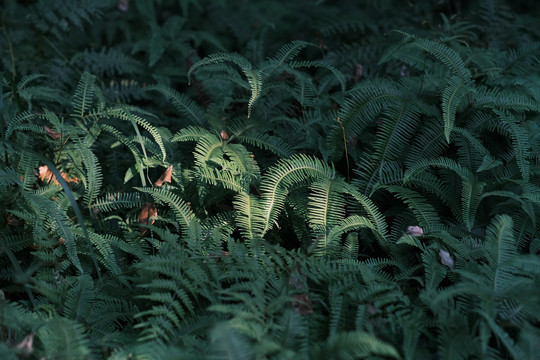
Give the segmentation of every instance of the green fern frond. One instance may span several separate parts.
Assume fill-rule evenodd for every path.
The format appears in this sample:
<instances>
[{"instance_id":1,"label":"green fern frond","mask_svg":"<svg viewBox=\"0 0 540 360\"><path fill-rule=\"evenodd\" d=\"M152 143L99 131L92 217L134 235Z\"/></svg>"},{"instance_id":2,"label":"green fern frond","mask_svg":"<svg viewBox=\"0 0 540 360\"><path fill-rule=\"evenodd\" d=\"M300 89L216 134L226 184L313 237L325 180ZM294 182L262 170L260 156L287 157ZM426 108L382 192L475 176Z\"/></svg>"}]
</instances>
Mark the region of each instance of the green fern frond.
<instances>
[{"instance_id":1,"label":"green fern frond","mask_svg":"<svg viewBox=\"0 0 540 360\"><path fill-rule=\"evenodd\" d=\"M219 164L223 161L224 145L221 139L217 136L213 134L209 133L200 138L195 148L194 153L195 162L201 166L207 166L207 162L212 161Z\"/></svg>"},{"instance_id":2,"label":"green fern frond","mask_svg":"<svg viewBox=\"0 0 540 360\"><path fill-rule=\"evenodd\" d=\"M93 357L90 338L86 332L83 324L63 317L57 316L44 323L37 329L36 334L37 337L43 345L45 352L45 356L52 358L80 359L84 358Z\"/></svg>"},{"instance_id":3,"label":"green fern frond","mask_svg":"<svg viewBox=\"0 0 540 360\"><path fill-rule=\"evenodd\" d=\"M40 219L46 220L50 229L61 238L65 240L67 256L73 265L82 273L83 269L78 255L78 251L76 243L76 238L72 226L66 213L63 209L59 208L57 203L36 194L27 194L26 196L31 205L36 208L36 213L40 215L37 221ZM34 240L39 243L41 239L38 237ZM37 226L44 225L38 223Z\"/></svg>"},{"instance_id":4,"label":"green fern frond","mask_svg":"<svg viewBox=\"0 0 540 360\"><path fill-rule=\"evenodd\" d=\"M81 275L76 278L77 280L72 288L69 289L64 307L65 311L64 315L72 320L81 321L85 320L89 314L92 301L93 302L95 294L93 279L88 275Z\"/></svg>"},{"instance_id":5,"label":"green fern frond","mask_svg":"<svg viewBox=\"0 0 540 360\"><path fill-rule=\"evenodd\" d=\"M505 347L513 358L516 359L524 358L525 351L518 345L517 345L508 332L504 330L501 326L497 324L495 320L484 311L482 310L477 310L476 313L481 316L487 324L493 333L497 338Z\"/></svg>"},{"instance_id":6,"label":"green fern frond","mask_svg":"<svg viewBox=\"0 0 540 360\"><path fill-rule=\"evenodd\" d=\"M497 280L497 275L500 269L506 266L513 257L517 255L517 251L516 241L513 232L513 219L508 215L496 215L486 230L486 238L491 249L490 254L492 257L493 265L497 268L495 276L495 283L497 287L500 285Z\"/></svg>"},{"instance_id":7,"label":"green fern frond","mask_svg":"<svg viewBox=\"0 0 540 360\"><path fill-rule=\"evenodd\" d=\"M527 132L523 125L516 120L514 116L506 112L495 110L494 111L501 121L500 126L508 132L512 140L513 149L515 153L516 161L519 167L523 180L528 182L530 177L530 164L529 160L531 147Z\"/></svg>"},{"instance_id":8,"label":"green fern frond","mask_svg":"<svg viewBox=\"0 0 540 360\"><path fill-rule=\"evenodd\" d=\"M404 182L406 183L411 179L421 175L418 173L431 166L442 167L450 170L454 172L462 179L461 190L462 219L469 230L472 229L475 220L475 216L485 183L478 181L474 176L470 170L460 165L453 160L446 158L440 158L435 160L422 160L410 167L404 174Z\"/></svg>"},{"instance_id":9,"label":"green fern frond","mask_svg":"<svg viewBox=\"0 0 540 360\"><path fill-rule=\"evenodd\" d=\"M139 139L140 144L144 153L146 158L146 153L142 139L137 126L138 124L151 134L154 140L158 145L161 151L162 157L162 161L165 161L167 155L161 134L156 128L145 119L136 113L141 113L144 115L155 116L151 114L134 107L128 106L121 106L114 108L110 108L109 111L111 115L123 120L131 122L136 133Z\"/></svg>"},{"instance_id":10,"label":"green fern frond","mask_svg":"<svg viewBox=\"0 0 540 360\"><path fill-rule=\"evenodd\" d=\"M219 184L226 189L232 190L236 192L240 192L247 191L249 187L249 181L247 181L237 174L231 171L227 171L221 170L211 167L202 167L196 170L196 176L200 178L205 182L214 186Z\"/></svg>"},{"instance_id":11,"label":"green fern frond","mask_svg":"<svg viewBox=\"0 0 540 360\"><path fill-rule=\"evenodd\" d=\"M438 224L440 216L433 206L420 194L413 190L403 187L393 185L395 186L383 186L383 188L395 194L396 197L404 201L404 202L415 215L419 225L423 228L428 231L434 226Z\"/></svg>"},{"instance_id":12,"label":"green fern frond","mask_svg":"<svg viewBox=\"0 0 540 360\"><path fill-rule=\"evenodd\" d=\"M245 75L251 88L251 96L248 102L248 109L247 118L250 118L252 107L255 102L260 96L262 92L262 88L263 82L261 70L252 70L252 65L247 59L240 55L235 53L216 53L198 61L189 70L187 75L189 84L191 79L191 74L200 67L212 64L227 62L231 62L237 65Z\"/></svg>"},{"instance_id":13,"label":"green fern frond","mask_svg":"<svg viewBox=\"0 0 540 360\"><path fill-rule=\"evenodd\" d=\"M321 61L294 61L287 64L291 67L296 69L297 68L305 67L310 68L323 68L330 71L338 81L340 85L342 93L346 90L346 81L345 77L341 71L325 62Z\"/></svg>"},{"instance_id":14,"label":"green fern frond","mask_svg":"<svg viewBox=\"0 0 540 360\"><path fill-rule=\"evenodd\" d=\"M502 161L496 159L492 156L490 152L482 143L479 139L472 134L469 130L462 128L458 127L454 127L452 131L462 137L475 151L467 151L467 159L468 164L473 165L471 160L474 160L473 156L477 155L482 157L482 162L477 168L476 172L480 172L489 170L501 165L502 165ZM463 159L459 159L461 164L467 164ZM459 147L464 148L465 144ZM461 141L457 140L456 142L458 143ZM472 166L467 167L472 168Z\"/></svg>"},{"instance_id":15,"label":"green fern frond","mask_svg":"<svg viewBox=\"0 0 540 360\"><path fill-rule=\"evenodd\" d=\"M5 134L5 138L8 139L15 130L22 129L26 129L34 131L40 133L44 133L44 129L41 127L31 123L35 120L40 118L38 115L29 111L25 111L20 113L9 121Z\"/></svg>"},{"instance_id":16,"label":"green fern frond","mask_svg":"<svg viewBox=\"0 0 540 360\"><path fill-rule=\"evenodd\" d=\"M247 118L249 119L251 115L253 105L260 96L262 92L262 88L263 82L262 75L261 71L246 70L245 73L251 88L251 96L248 102L248 109Z\"/></svg>"},{"instance_id":17,"label":"green fern frond","mask_svg":"<svg viewBox=\"0 0 540 360\"><path fill-rule=\"evenodd\" d=\"M261 206L260 199L246 192L239 192L235 197L233 204L236 210L236 222L242 235L250 241L262 237L265 230L265 219L263 215L263 207Z\"/></svg>"},{"instance_id":18,"label":"green fern frond","mask_svg":"<svg viewBox=\"0 0 540 360\"><path fill-rule=\"evenodd\" d=\"M186 202L177 195L168 190L164 188L143 188L135 187L136 190L150 194L156 201L160 202L164 202L169 205L174 212L179 223L181 223L184 227L186 229L190 227L192 221L196 220L195 216L189 208Z\"/></svg>"},{"instance_id":19,"label":"green fern frond","mask_svg":"<svg viewBox=\"0 0 540 360\"><path fill-rule=\"evenodd\" d=\"M284 64L296 57L302 50L308 47L316 47L316 45L312 43L307 42L298 40L295 40L290 43L283 45L276 53L271 59L272 66L275 61L277 63L273 71L274 71L280 67Z\"/></svg>"},{"instance_id":20,"label":"green fern frond","mask_svg":"<svg viewBox=\"0 0 540 360\"><path fill-rule=\"evenodd\" d=\"M311 193L308 198L309 220L310 224L322 226L325 228L330 225L335 224L345 217L345 200L343 194L338 191L343 189L343 179L339 178L334 179L328 178L323 178L313 182L310 186Z\"/></svg>"},{"instance_id":21,"label":"green fern frond","mask_svg":"<svg viewBox=\"0 0 540 360\"><path fill-rule=\"evenodd\" d=\"M511 72L518 74L525 74L537 65L540 61L540 42L533 42L531 43L522 43L518 48L510 49L508 52L507 56L503 57L503 61L505 70Z\"/></svg>"},{"instance_id":22,"label":"green fern frond","mask_svg":"<svg viewBox=\"0 0 540 360\"><path fill-rule=\"evenodd\" d=\"M76 118L83 120L86 114L93 105L95 88L96 77L85 71L81 76L81 77L78 83L74 94L71 101L73 107L72 111L72 115Z\"/></svg>"},{"instance_id":23,"label":"green fern frond","mask_svg":"<svg viewBox=\"0 0 540 360\"><path fill-rule=\"evenodd\" d=\"M168 87L160 84L152 86L149 86L144 89L147 91L156 91L160 93L168 99L174 105L177 110L188 117L197 124L202 126L206 123L206 119L204 111L192 100L185 95L180 93L174 89Z\"/></svg>"},{"instance_id":24,"label":"green fern frond","mask_svg":"<svg viewBox=\"0 0 540 360\"><path fill-rule=\"evenodd\" d=\"M70 61L70 65L76 65L80 68L84 69L90 73L95 75L100 78L118 75L134 74L142 68L141 63L133 57L114 48L103 47L100 51L93 49L86 49L74 55Z\"/></svg>"},{"instance_id":25,"label":"green fern frond","mask_svg":"<svg viewBox=\"0 0 540 360\"><path fill-rule=\"evenodd\" d=\"M286 158L290 157L294 152L290 145L283 141L283 139L277 136L274 136L263 133L248 133L250 134L242 135L236 137L239 141L256 146L262 149L270 151L275 154L281 157Z\"/></svg>"},{"instance_id":26,"label":"green fern frond","mask_svg":"<svg viewBox=\"0 0 540 360\"><path fill-rule=\"evenodd\" d=\"M456 112L465 95L470 91L470 87L466 85L462 78L456 76L452 76L449 81L442 95L442 103L444 127L444 132L447 142L450 143L450 135L454 127Z\"/></svg>"},{"instance_id":27,"label":"green fern frond","mask_svg":"<svg viewBox=\"0 0 540 360\"><path fill-rule=\"evenodd\" d=\"M324 244L319 244L318 241L315 245L319 248L323 248L325 250L330 247L330 248L339 244L339 240L340 241L343 234L354 231L364 228L377 232L377 231L373 223L367 218L363 216L355 215L350 215L342 220L338 223L330 227L326 240ZM317 248L315 251L317 252Z\"/></svg>"},{"instance_id":28,"label":"green fern frond","mask_svg":"<svg viewBox=\"0 0 540 360\"><path fill-rule=\"evenodd\" d=\"M408 103L403 102L399 104L389 104L382 119L383 123L380 129L377 133L377 139L374 145L373 163L378 164L385 161L390 161L399 159L412 139L420 122L420 112Z\"/></svg>"},{"instance_id":29,"label":"green fern frond","mask_svg":"<svg viewBox=\"0 0 540 360\"><path fill-rule=\"evenodd\" d=\"M463 60L457 52L443 43L437 42L422 38L417 38L414 36L402 31L395 31L407 37L406 38L406 46L410 46L417 47L432 55L448 67L454 75L460 78L464 84L470 84L471 80L471 74L469 69L467 69Z\"/></svg>"},{"instance_id":30,"label":"green fern frond","mask_svg":"<svg viewBox=\"0 0 540 360\"><path fill-rule=\"evenodd\" d=\"M271 168L261 182L262 204L264 211L265 226L264 233L270 229L276 220L279 213L282 210L288 189L295 184L305 182L310 179L327 178L335 178L335 170L316 158L309 157L305 155L294 155L288 159L283 159Z\"/></svg>"},{"instance_id":31,"label":"green fern frond","mask_svg":"<svg viewBox=\"0 0 540 360\"><path fill-rule=\"evenodd\" d=\"M91 207L93 200L100 194L103 179L103 175L101 169L97 156L87 147L81 144L78 148L82 158L84 165L86 169L86 190L84 196L84 201L87 207Z\"/></svg>"},{"instance_id":32,"label":"green fern frond","mask_svg":"<svg viewBox=\"0 0 540 360\"><path fill-rule=\"evenodd\" d=\"M197 142L204 136L210 134L208 130L204 128L192 126L188 126L178 131L172 138L171 141L176 142L193 141Z\"/></svg>"},{"instance_id":33,"label":"green fern frond","mask_svg":"<svg viewBox=\"0 0 540 360\"><path fill-rule=\"evenodd\" d=\"M391 345L386 342L379 339L373 335L365 332L343 332L329 338L326 342L314 347L311 353L312 359L349 359L361 357L362 358L370 358L374 356L380 356L395 359L401 359L399 352Z\"/></svg>"}]
</instances>

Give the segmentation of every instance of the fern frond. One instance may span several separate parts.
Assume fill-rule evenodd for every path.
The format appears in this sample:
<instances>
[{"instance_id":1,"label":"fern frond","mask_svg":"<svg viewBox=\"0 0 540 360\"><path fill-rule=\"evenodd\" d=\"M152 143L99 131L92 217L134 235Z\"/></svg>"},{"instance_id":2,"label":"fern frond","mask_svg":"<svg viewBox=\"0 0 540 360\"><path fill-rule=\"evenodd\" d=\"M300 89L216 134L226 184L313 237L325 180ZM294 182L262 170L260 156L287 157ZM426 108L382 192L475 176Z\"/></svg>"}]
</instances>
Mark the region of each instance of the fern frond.
<instances>
[{"instance_id":1,"label":"fern frond","mask_svg":"<svg viewBox=\"0 0 540 360\"><path fill-rule=\"evenodd\" d=\"M311 358L316 359L323 359L336 358L340 359L365 358L369 358L375 356L380 356L395 359L401 359L399 352L391 345L379 339L373 335L365 332L343 332L329 338L326 342L315 347L311 352Z\"/></svg>"},{"instance_id":2,"label":"fern frond","mask_svg":"<svg viewBox=\"0 0 540 360\"><path fill-rule=\"evenodd\" d=\"M251 96L248 102L248 110L247 117L250 118L252 106L262 93L262 88L263 82L261 70L252 70L252 65L247 59L240 55L235 53L216 53L198 61L198 62L191 66L187 74L189 84L190 82L192 73L200 67L207 65L225 62L231 62L237 65L243 72L247 79L251 89Z\"/></svg>"},{"instance_id":3,"label":"fern frond","mask_svg":"<svg viewBox=\"0 0 540 360\"><path fill-rule=\"evenodd\" d=\"M270 151L275 154L281 157L286 158L290 157L294 152L290 145L286 143L279 137L270 135L263 133L248 133L250 134L241 135L235 138L238 140L258 147L262 149Z\"/></svg>"},{"instance_id":4,"label":"fern frond","mask_svg":"<svg viewBox=\"0 0 540 360\"><path fill-rule=\"evenodd\" d=\"M295 184L318 178L335 178L335 170L316 158L309 157L305 155L293 155L291 158L280 161L270 169L261 182L262 206L263 204L265 224L264 233L269 230L276 219L283 206L288 189Z\"/></svg>"},{"instance_id":5,"label":"fern frond","mask_svg":"<svg viewBox=\"0 0 540 360\"><path fill-rule=\"evenodd\" d=\"M323 68L330 71L338 81L341 87L341 91L344 92L346 88L346 81L345 77L341 71L325 62L321 61L295 61L288 64L291 68L299 68L303 67L312 68L312 67L319 68Z\"/></svg>"},{"instance_id":6,"label":"fern frond","mask_svg":"<svg viewBox=\"0 0 540 360\"><path fill-rule=\"evenodd\" d=\"M246 191L249 187L249 181L247 181L240 176L234 172L230 171L226 171L218 169L211 167L202 167L196 170L196 176L201 178L205 182L214 185L220 184L222 186L226 189L232 190L236 192L241 192Z\"/></svg>"},{"instance_id":7,"label":"fern frond","mask_svg":"<svg viewBox=\"0 0 540 360\"><path fill-rule=\"evenodd\" d=\"M468 229L472 229L476 213L480 199L485 183L478 181L469 169L463 167L453 160L446 158L440 158L433 160L423 160L411 166L404 174L404 182L406 183L412 178L419 176L418 173L431 166L435 166L445 168L453 171L462 179L461 198L463 220Z\"/></svg>"},{"instance_id":8,"label":"fern frond","mask_svg":"<svg viewBox=\"0 0 540 360\"><path fill-rule=\"evenodd\" d=\"M456 76L452 76L449 81L442 95L442 103L444 127L444 132L447 142L450 143L450 135L453 129L455 120L456 112L458 107L467 93L470 91L470 87L466 85L462 78Z\"/></svg>"},{"instance_id":9,"label":"fern frond","mask_svg":"<svg viewBox=\"0 0 540 360\"><path fill-rule=\"evenodd\" d=\"M296 57L302 50L308 47L316 47L316 44L310 43L305 41L295 40L290 43L283 45L270 60L273 66L275 61L276 64L273 70L274 71L280 67L284 64Z\"/></svg>"},{"instance_id":10,"label":"fern frond","mask_svg":"<svg viewBox=\"0 0 540 360\"><path fill-rule=\"evenodd\" d=\"M178 131L172 138L171 141L177 142L192 141L198 142L203 136L211 134L208 130L204 128L193 126L188 126Z\"/></svg>"},{"instance_id":11,"label":"fern frond","mask_svg":"<svg viewBox=\"0 0 540 360\"><path fill-rule=\"evenodd\" d=\"M338 245L341 239L342 235L349 232L358 230L364 228L377 232L377 231L373 223L367 218L363 216L355 215L350 215L338 223L330 227L325 243L319 245L318 241L315 245L318 247L321 247L325 250L330 247Z\"/></svg>"},{"instance_id":12,"label":"fern frond","mask_svg":"<svg viewBox=\"0 0 540 360\"><path fill-rule=\"evenodd\" d=\"M476 313L481 316L488 325L494 335L498 338L508 351L514 359L524 358L524 350L518 345L514 341L507 331L504 330L501 326L497 324L495 320L484 311L482 310L476 310Z\"/></svg>"},{"instance_id":13,"label":"fern frond","mask_svg":"<svg viewBox=\"0 0 540 360\"><path fill-rule=\"evenodd\" d=\"M236 222L242 235L247 239L251 240L262 237L265 227L265 219L263 216L263 208L261 205L260 200L253 195L249 194L246 192L239 192L235 197L233 204L236 210Z\"/></svg>"},{"instance_id":14,"label":"fern frond","mask_svg":"<svg viewBox=\"0 0 540 360\"><path fill-rule=\"evenodd\" d=\"M91 357L93 357L90 339L84 328L83 324L63 317L57 316L44 323L36 332L37 337L43 345L45 352L45 356L51 358L77 358L81 359Z\"/></svg>"},{"instance_id":15,"label":"fern frond","mask_svg":"<svg viewBox=\"0 0 540 360\"><path fill-rule=\"evenodd\" d=\"M81 76L81 77L78 83L74 94L71 101L73 107L72 111L72 115L82 121L87 113L91 107L93 103L94 98L95 86L96 77L85 71Z\"/></svg>"},{"instance_id":16,"label":"fern frond","mask_svg":"<svg viewBox=\"0 0 540 360\"><path fill-rule=\"evenodd\" d=\"M140 126L150 133L160 149L162 157L162 161L165 161L167 155L162 136L161 135L157 128L137 113L149 116L155 116L147 112L132 106L121 105L119 106L111 107L102 112L92 113L92 116L101 115L114 117L131 123L137 135L138 142L140 143L142 151L146 159L148 157L142 136L137 125Z\"/></svg>"},{"instance_id":17,"label":"fern frond","mask_svg":"<svg viewBox=\"0 0 540 360\"><path fill-rule=\"evenodd\" d=\"M168 99L174 105L177 110L188 117L197 124L202 126L206 124L206 119L204 111L192 100L185 95L180 93L174 89L168 87L160 84L152 86L149 86L144 89L147 91L156 91L160 93Z\"/></svg>"},{"instance_id":18,"label":"fern frond","mask_svg":"<svg viewBox=\"0 0 540 360\"><path fill-rule=\"evenodd\" d=\"M79 151L82 157L83 163L86 169L86 190L84 196L84 201L87 207L91 207L93 200L100 194L103 179L103 175L101 169L97 156L87 147L81 144L79 147Z\"/></svg>"},{"instance_id":19,"label":"fern frond","mask_svg":"<svg viewBox=\"0 0 540 360\"><path fill-rule=\"evenodd\" d=\"M415 215L419 225L423 228L428 231L434 226L439 223L439 219L440 217L438 213L435 209L422 195L415 191L401 186L383 186L383 188L393 193L407 205Z\"/></svg>"},{"instance_id":20,"label":"fern frond","mask_svg":"<svg viewBox=\"0 0 540 360\"><path fill-rule=\"evenodd\" d=\"M448 67L454 75L460 78L464 84L470 84L471 80L471 73L466 67L464 62L460 55L454 50L443 43L437 42L422 38L417 38L414 36L402 31L396 31L399 33L406 36L407 41L405 46L412 46L420 48L428 53L432 55Z\"/></svg>"},{"instance_id":21,"label":"fern frond","mask_svg":"<svg viewBox=\"0 0 540 360\"><path fill-rule=\"evenodd\" d=\"M174 212L176 216L176 218L184 227L186 229L190 227L192 221L197 219L192 212L186 202L177 195L168 190L164 188L143 188L135 187L136 190L150 194L155 200L160 202L164 202L169 205Z\"/></svg>"},{"instance_id":22,"label":"fern frond","mask_svg":"<svg viewBox=\"0 0 540 360\"><path fill-rule=\"evenodd\" d=\"M500 126L510 133L511 137L517 163L524 181L528 182L530 177L530 165L529 161L530 153L530 148L531 148L526 130L522 124L518 123L512 115L506 112L495 110L493 111L497 114L501 121Z\"/></svg>"}]
</instances>

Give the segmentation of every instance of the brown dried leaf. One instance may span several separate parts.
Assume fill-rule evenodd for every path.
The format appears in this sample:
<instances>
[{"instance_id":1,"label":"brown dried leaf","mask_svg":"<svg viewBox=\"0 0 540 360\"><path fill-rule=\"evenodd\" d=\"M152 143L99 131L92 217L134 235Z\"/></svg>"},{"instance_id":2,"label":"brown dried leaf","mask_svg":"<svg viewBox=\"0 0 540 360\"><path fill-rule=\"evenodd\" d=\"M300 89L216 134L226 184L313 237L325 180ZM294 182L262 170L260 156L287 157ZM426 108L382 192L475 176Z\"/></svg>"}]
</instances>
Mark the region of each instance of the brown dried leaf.
<instances>
[{"instance_id":1,"label":"brown dried leaf","mask_svg":"<svg viewBox=\"0 0 540 360\"><path fill-rule=\"evenodd\" d=\"M154 223L155 219L153 218L157 217L157 210L156 205L150 202L145 203L145 204L141 210L139 217L139 223L142 224L147 225L150 220L150 225ZM141 234L144 235L147 229L145 228L141 228Z\"/></svg>"},{"instance_id":2,"label":"brown dried leaf","mask_svg":"<svg viewBox=\"0 0 540 360\"><path fill-rule=\"evenodd\" d=\"M172 164L171 166L169 166L161 176L154 184L156 187L160 187L161 186L166 182L171 183L172 170L173 166Z\"/></svg>"},{"instance_id":3,"label":"brown dried leaf","mask_svg":"<svg viewBox=\"0 0 540 360\"><path fill-rule=\"evenodd\" d=\"M8 213L6 220L8 225L11 226L19 227L23 225L24 225L24 220L17 217L13 215Z\"/></svg>"},{"instance_id":4,"label":"brown dried leaf","mask_svg":"<svg viewBox=\"0 0 540 360\"><path fill-rule=\"evenodd\" d=\"M39 172L38 176L41 181L47 183L51 182L56 185L60 185L52 171L49 169L47 165L44 165L39 167ZM78 183L80 179L75 177L73 178L68 178L67 174L61 171L60 172L60 173L63 179L68 183Z\"/></svg>"},{"instance_id":5,"label":"brown dried leaf","mask_svg":"<svg viewBox=\"0 0 540 360\"><path fill-rule=\"evenodd\" d=\"M49 128L50 127L44 126L45 131L47 132L48 136L55 140L61 138L61 133L56 132Z\"/></svg>"},{"instance_id":6,"label":"brown dried leaf","mask_svg":"<svg viewBox=\"0 0 540 360\"><path fill-rule=\"evenodd\" d=\"M33 351L33 345L34 335L35 334L31 333L25 337L20 343L15 346L16 348L17 349L27 354L31 354Z\"/></svg>"},{"instance_id":7,"label":"brown dried leaf","mask_svg":"<svg viewBox=\"0 0 540 360\"><path fill-rule=\"evenodd\" d=\"M313 306L308 294L298 294L293 296L293 300L291 300L291 304L296 312L302 315L308 315L313 313Z\"/></svg>"}]
</instances>

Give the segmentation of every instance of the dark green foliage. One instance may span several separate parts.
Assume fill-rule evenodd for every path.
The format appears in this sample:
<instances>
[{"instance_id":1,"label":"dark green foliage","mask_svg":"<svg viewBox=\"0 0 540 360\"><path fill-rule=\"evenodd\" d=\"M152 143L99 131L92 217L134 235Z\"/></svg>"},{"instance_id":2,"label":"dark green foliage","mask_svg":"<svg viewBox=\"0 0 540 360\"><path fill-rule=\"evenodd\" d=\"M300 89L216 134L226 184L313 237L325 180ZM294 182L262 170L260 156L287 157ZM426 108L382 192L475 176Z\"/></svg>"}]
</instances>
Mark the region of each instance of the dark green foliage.
<instances>
[{"instance_id":1,"label":"dark green foliage","mask_svg":"<svg viewBox=\"0 0 540 360\"><path fill-rule=\"evenodd\" d=\"M440 1L433 4L408 1L171 1L6 0L0 7L0 359L537 359L540 352L540 137L540 34L536 25L539 8L521 1Z\"/></svg>"}]
</instances>

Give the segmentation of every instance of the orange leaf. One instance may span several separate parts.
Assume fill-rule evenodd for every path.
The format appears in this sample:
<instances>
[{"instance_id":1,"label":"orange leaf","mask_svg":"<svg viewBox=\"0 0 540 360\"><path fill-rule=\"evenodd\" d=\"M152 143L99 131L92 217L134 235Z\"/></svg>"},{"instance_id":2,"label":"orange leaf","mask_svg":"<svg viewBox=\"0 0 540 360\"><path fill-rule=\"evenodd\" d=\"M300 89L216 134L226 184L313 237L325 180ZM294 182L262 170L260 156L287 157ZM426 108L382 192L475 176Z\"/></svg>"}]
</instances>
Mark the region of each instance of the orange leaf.
<instances>
[{"instance_id":1,"label":"orange leaf","mask_svg":"<svg viewBox=\"0 0 540 360\"><path fill-rule=\"evenodd\" d=\"M52 171L49 169L47 165L44 165L39 167L39 175L38 173L39 179L43 182L51 182L56 185L60 185ZM81 179L74 177L76 178L68 178L67 174L61 171L60 172L60 173L62 177L66 182L71 183L76 183Z\"/></svg>"},{"instance_id":2,"label":"orange leaf","mask_svg":"<svg viewBox=\"0 0 540 360\"><path fill-rule=\"evenodd\" d=\"M173 165L170 165L161 176L154 184L154 185L158 187L161 186L166 182L171 183L171 178Z\"/></svg>"},{"instance_id":3,"label":"orange leaf","mask_svg":"<svg viewBox=\"0 0 540 360\"><path fill-rule=\"evenodd\" d=\"M48 167L47 165L44 165L39 167L39 177L41 181L45 182L49 182L54 176L52 172Z\"/></svg>"}]
</instances>

